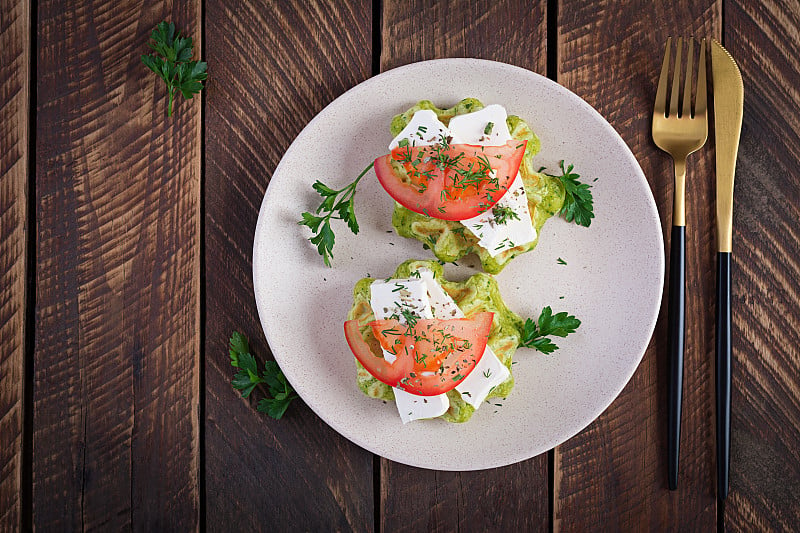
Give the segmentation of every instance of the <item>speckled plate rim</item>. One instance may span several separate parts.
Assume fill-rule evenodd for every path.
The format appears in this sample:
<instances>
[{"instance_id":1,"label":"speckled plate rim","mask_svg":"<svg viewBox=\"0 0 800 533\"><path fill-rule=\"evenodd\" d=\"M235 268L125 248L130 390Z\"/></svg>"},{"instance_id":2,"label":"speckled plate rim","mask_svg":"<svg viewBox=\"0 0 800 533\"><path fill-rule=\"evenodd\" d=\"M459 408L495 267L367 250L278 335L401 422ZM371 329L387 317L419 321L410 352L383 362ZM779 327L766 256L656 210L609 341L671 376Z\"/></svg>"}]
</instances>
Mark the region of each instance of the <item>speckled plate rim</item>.
<instances>
[{"instance_id":1,"label":"speckled plate rim","mask_svg":"<svg viewBox=\"0 0 800 533\"><path fill-rule=\"evenodd\" d=\"M414 63L385 72L354 87L335 100L310 121L288 149L275 171L262 203L255 233L253 255L254 291L261 323L274 356L289 380L309 407L335 430L359 446L394 461L418 467L443 470L476 470L504 466L528 459L562 443L585 428L607 408L627 384L641 361L654 330L659 311L664 274L663 240L660 219L652 193L636 159L621 137L596 110L575 94L545 77L519 67L491 61L468 58L452 58ZM374 88L391 82L423 76L428 86L420 90L420 98L430 98L437 80L430 80L430 72L449 73L460 69L508 76L509 84L523 84L534 94L537 88L562 100L595 127L615 149L620 165L630 172L631 188L641 195L635 199L641 212L637 225L647 228L647 250L647 262L642 265L647 292L638 311L638 328L625 343L625 353L629 354L614 371L603 393L580 405L576 415L557 427L542 426L545 436L537 432L532 444L495 441L489 445L494 455L469 458L432 458L425 451L419 452L386 434L375 438L359 418L364 418L372 407L382 403L365 397L365 408L354 409L351 423L334 411L337 406L331 402L333 394L305 385L309 377L297 355L303 348L289 349L284 340L287 315L275 313L277 275L296 275L292 266L320 273L331 271L300 263L278 267L269 254L270 243L277 235L274 211L285 202L277 185L291 179L292 166L302 155L300 145L315 135L331 113L344 101L353 101L354 97L369 97ZM497 431L497 427L488 422L481 426L473 420L465 424L453 425L438 421L424 421L396 427L397 436L409 431L411 443L420 435L429 439L431 446L457 442L470 432ZM340 328L346 308L326 316ZM302 255L302 261L322 262L314 253ZM316 204L295 205L296 215ZM296 232L304 241L308 236L292 220ZM386 112L384 129L388 129L388 122L397 110ZM431 429L418 429L421 424L431 424ZM542 409L553 409L551 404L543 402ZM334 262L334 270L348 267ZM366 221L359 215L362 231ZM575 230L559 228L560 234ZM351 387L358 391L350 374ZM413 257L422 258L422 252L417 252ZM320 344L309 337L312 346ZM509 113L517 112L509 105ZM309 191L313 179L308 178ZM289 228L283 220L283 230ZM546 388L549 383L538 383ZM448 80L444 74L439 80ZM604 215L599 208L598 217Z\"/></svg>"}]
</instances>

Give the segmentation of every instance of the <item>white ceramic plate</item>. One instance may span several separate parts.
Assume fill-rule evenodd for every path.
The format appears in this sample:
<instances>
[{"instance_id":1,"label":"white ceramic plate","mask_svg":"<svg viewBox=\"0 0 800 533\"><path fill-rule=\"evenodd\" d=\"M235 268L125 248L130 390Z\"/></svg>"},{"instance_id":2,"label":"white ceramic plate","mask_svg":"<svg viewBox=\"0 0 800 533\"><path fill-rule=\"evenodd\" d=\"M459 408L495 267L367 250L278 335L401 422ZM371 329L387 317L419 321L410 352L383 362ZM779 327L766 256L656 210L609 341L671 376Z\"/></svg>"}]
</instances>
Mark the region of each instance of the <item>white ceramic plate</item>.
<instances>
[{"instance_id":1,"label":"white ceramic plate","mask_svg":"<svg viewBox=\"0 0 800 533\"><path fill-rule=\"evenodd\" d=\"M253 265L255 295L263 328L277 362L302 399L331 427L363 448L392 460L414 466L444 470L475 470L507 465L535 456L567 440L593 421L621 391L638 366L654 329L662 292L664 265L661 225L652 193L632 152L604 118L575 94L542 76L514 66L477 59L448 59L423 62L397 68L363 82L339 97L310 122L291 145L275 171L262 204L255 234ZM418 241L398 237L390 225L393 202L370 172L359 185L355 205L361 233L354 235L337 221L333 268L327 268L309 240L310 230L297 224L302 211L313 210L321 201L310 185L317 179L337 189L352 181L373 158L388 152L390 119L425 98L445 108L466 97L476 97L485 104L498 103L525 119L542 140L537 162L555 172L560 159L573 163L582 180L593 185L596 218L588 229L554 217L544 225L537 249L515 259L497 276L505 302L520 315L537 317L543 306L571 312L583 321L577 333L556 341L561 349L548 356L524 348L517 351L513 370L517 385L506 400L484 403L468 423L454 425L437 419L401 424L395 405L364 396L356 386L354 360L343 336L343 323L351 306L353 285L362 277L388 278L402 260L431 257ZM463 279L474 271L463 265L445 268L450 279Z\"/></svg>"}]
</instances>

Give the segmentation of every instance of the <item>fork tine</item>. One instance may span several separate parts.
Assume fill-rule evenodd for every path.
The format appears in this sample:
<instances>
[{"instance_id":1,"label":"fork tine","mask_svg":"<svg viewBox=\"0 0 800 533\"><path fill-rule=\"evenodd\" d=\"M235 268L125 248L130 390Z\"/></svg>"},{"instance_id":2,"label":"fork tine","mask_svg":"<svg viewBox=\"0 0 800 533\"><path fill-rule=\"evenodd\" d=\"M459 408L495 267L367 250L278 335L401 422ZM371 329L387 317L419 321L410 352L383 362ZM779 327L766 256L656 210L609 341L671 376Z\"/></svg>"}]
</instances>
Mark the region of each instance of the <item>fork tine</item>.
<instances>
[{"instance_id":1,"label":"fork tine","mask_svg":"<svg viewBox=\"0 0 800 533\"><path fill-rule=\"evenodd\" d=\"M678 110L678 105L680 82L681 62L682 38L678 36L677 43L677 50L673 73L673 80L670 101L669 116L677 116Z\"/></svg>"},{"instance_id":2,"label":"fork tine","mask_svg":"<svg viewBox=\"0 0 800 533\"><path fill-rule=\"evenodd\" d=\"M692 89L693 67L693 47L694 39L692 38L687 39L688 44L688 48L685 73L685 80L682 110L682 117L691 118L691 103Z\"/></svg>"},{"instance_id":3,"label":"fork tine","mask_svg":"<svg viewBox=\"0 0 800 533\"><path fill-rule=\"evenodd\" d=\"M671 37L668 37L665 48L665 52L655 100L654 115L660 114L665 116L666 112L666 92L668 81L668 74L671 52Z\"/></svg>"},{"instance_id":4,"label":"fork tine","mask_svg":"<svg viewBox=\"0 0 800 533\"><path fill-rule=\"evenodd\" d=\"M700 58L697 85L697 90L695 110L695 116L705 114L707 110L707 99L706 76L706 41L704 38L699 45L699 54Z\"/></svg>"}]
</instances>

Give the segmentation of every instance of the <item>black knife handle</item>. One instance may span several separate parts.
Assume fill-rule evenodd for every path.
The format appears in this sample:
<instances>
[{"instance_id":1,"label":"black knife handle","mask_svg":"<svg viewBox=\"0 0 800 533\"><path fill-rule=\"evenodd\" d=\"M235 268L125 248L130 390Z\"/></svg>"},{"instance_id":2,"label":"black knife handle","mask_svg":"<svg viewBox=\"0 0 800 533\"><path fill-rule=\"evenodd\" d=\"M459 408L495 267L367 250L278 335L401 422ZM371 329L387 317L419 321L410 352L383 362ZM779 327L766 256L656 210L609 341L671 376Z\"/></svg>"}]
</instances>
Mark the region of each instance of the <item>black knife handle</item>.
<instances>
[{"instance_id":1,"label":"black knife handle","mask_svg":"<svg viewBox=\"0 0 800 533\"><path fill-rule=\"evenodd\" d=\"M668 478L670 490L676 490L678 481L683 380L683 372L685 329L685 226L673 226L671 242L668 314L668 324L670 367L668 421Z\"/></svg>"},{"instance_id":2,"label":"black knife handle","mask_svg":"<svg viewBox=\"0 0 800 533\"><path fill-rule=\"evenodd\" d=\"M716 432L717 454L717 481L718 499L723 500L727 497L729 489L731 395L731 367L732 363L731 348L731 278L730 274L731 252L718 252L717 286L716 325Z\"/></svg>"}]
</instances>

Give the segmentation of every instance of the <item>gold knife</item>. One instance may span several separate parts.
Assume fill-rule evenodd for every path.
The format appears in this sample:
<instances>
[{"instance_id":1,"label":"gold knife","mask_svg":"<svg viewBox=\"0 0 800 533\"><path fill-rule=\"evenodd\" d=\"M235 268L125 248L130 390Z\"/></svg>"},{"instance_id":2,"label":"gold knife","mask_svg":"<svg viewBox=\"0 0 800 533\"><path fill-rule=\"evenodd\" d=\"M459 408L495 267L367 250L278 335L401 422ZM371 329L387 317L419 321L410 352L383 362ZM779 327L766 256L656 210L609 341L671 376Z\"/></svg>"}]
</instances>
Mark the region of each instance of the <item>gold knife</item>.
<instances>
[{"instance_id":1,"label":"gold knife","mask_svg":"<svg viewBox=\"0 0 800 533\"><path fill-rule=\"evenodd\" d=\"M729 489L731 388L731 282L730 271L732 247L733 194L735 169L742 121L744 89L740 70L731 56L719 42L713 39L711 48L716 152L716 218L718 250L716 324L716 393L717 493L720 500L725 500Z\"/></svg>"}]
</instances>

